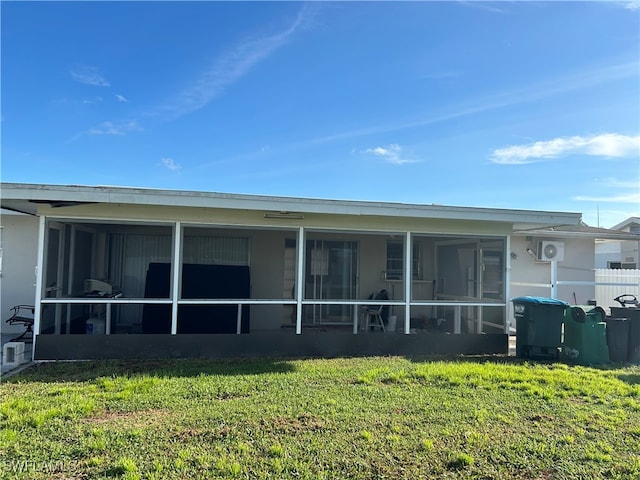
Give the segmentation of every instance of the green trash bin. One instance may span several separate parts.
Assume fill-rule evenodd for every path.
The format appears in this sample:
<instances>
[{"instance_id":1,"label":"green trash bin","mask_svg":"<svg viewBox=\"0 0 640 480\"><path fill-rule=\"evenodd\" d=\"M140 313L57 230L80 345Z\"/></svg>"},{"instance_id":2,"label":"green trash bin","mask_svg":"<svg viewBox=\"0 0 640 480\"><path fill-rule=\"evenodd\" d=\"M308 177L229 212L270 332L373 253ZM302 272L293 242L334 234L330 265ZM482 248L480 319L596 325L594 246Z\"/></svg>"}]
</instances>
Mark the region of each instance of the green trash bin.
<instances>
[{"instance_id":1,"label":"green trash bin","mask_svg":"<svg viewBox=\"0 0 640 480\"><path fill-rule=\"evenodd\" d=\"M566 309L564 316L564 336L562 348L562 358L566 361L583 365L605 364L609 362L609 352L607 344L605 316L604 311L601 307L587 306L572 306Z\"/></svg>"},{"instance_id":2,"label":"green trash bin","mask_svg":"<svg viewBox=\"0 0 640 480\"><path fill-rule=\"evenodd\" d=\"M629 327L627 351L627 361L631 363L640 364L640 308L634 307L610 307L612 317L625 318L629 319Z\"/></svg>"},{"instance_id":3,"label":"green trash bin","mask_svg":"<svg viewBox=\"0 0 640 480\"><path fill-rule=\"evenodd\" d=\"M569 306L566 302L550 298L542 297L525 296L512 299L514 306L514 314L516 322L516 356L523 358L530 358L540 356L558 358L562 341L562 325L565 309Z\"/></svg>"}]
</instances>

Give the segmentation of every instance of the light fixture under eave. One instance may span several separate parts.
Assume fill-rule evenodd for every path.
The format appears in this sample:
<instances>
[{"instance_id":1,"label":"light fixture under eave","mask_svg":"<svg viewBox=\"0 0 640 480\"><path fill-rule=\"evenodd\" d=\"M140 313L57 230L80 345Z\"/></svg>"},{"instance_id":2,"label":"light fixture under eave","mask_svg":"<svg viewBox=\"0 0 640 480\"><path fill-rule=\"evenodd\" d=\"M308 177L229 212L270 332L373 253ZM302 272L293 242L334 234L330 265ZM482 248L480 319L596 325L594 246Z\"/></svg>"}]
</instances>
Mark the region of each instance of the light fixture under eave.
<instances>
[{"instance_id":1,"label":"light fixture under eave","mask_svg":"<svg viewBox=\"0 0 640 480\"><path fill-rule=\"evenodd\" d=\"M264 214L264 218L273 219L281 219L296 220L300 220L304 219L304 215L299 213L295 213L283 211L284 212L268 212Z\"/></svg>"}]
</instances>

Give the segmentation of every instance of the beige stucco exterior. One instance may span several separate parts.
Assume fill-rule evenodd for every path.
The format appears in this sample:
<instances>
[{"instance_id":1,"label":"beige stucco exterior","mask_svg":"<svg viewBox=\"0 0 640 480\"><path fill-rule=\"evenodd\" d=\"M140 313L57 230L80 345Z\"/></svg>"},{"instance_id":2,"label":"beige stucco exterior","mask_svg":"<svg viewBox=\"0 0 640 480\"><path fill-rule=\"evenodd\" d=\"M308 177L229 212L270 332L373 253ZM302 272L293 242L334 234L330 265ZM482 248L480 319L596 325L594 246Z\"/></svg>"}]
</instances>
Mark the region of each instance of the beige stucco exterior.
<instances>
[{"instance_id":1,"label":"beige stucco exterior","mask_svg":"<svg viewBox=\"0 0 640 480\"><path fill-rule=\"evenodd\" d=\"M580 214L566 213L366 202L356 202L165 191L108 187L83 187L6 184L2 190L2 203L11 208L29 210L34 216L19 216L23 222L6 218L5 229L12 232L5 235L5 269L20 280L10 287L3 283L2 296L4 315L9 304L47 302L51 305L65 300L47 298L45 280L41 278L39 294L34 288L34 268L37 264L39 221L43 218L42 247L46 251L47 229L69 226L93 235L90 264L81 272L84 277L107 278L109 273L109 234L130 232L169 238L169 244L181 243L182 232L196 230L202 234L248 239L251 279L251 331L277 331L295 319L295 304L310 306L314 301L307 296L300 297L292 281L304 271L286 271L293 261L305 260L302 252L293 253L285 248L302 238L306 241L351 242L357 246L357 289L348 299L337 301L353 304L384 288L390 291L393 313L398 319L398 333L412 333L408 317L425 320L434 316L465 322L466 317L480 315L479 331L470 320L468 332L483 333L482 322L497 315L501 311L506 330L513 318L510 299L522 295L555 296L570 303L585 303L594 297L594 239L570 236L552 238L565 242L564 260L555 264L537 261L526 252L528 248L544 236L529 237L515 232L530 227L542 229L554 225L578 225ZM499 247L502 289L494 301L479 294L438 295L446 273L438 265L438 249L447 245L468 244L472 255L479 255L494 242ZM420 276L412 280L410 288L401 280L386 278L388 244L391 240L418 245L420 252ZM171 247L154 261L173 262L177 254ZM476 269L476 283L485 265L469 256L469 268ZM114 305L130 308L126 293L123 299L114 300ZM169 303L181 302L173 296Z\"/></svg>"},{"instance_id":2,"label":"beige stucco exterior","mask_svg":"<svg viewBox=\"0 0 640 480\"><path fill-rule=\"evenodd\" d=\"M38 235L38 217L3 211L1 215L2 269L0 280L2 322L0 326L2 332L11 334L20 332L23 328L19 325L12 326L5 323L10 313L10 307L20 304L33 305L35 297L35 293Z\"/></svg>"}]
</instances>

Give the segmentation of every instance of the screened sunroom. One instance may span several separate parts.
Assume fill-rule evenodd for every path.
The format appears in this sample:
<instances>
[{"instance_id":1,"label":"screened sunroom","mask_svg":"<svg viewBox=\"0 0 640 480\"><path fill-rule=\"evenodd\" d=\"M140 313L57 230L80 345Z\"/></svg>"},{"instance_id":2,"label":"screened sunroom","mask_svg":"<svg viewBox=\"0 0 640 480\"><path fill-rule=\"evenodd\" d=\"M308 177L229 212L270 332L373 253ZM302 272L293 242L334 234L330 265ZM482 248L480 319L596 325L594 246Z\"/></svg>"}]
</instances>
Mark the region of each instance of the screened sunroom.
<instances>
[{"instance_id":1,"label":"screened sunroom","mask_svg":"<svg viewBox=\"0 0 640 480\"><path fill-rule=\"evenodd\" d=\"M92 358L211 355L310 355L472 353L505 351L507 347L510 256L509 245L514 226L579 222L575 214L442 206L288 198L125 188L3 184L1 206L36 216L39 222L35 317L35 358Z\"/></svg>"},{"instance_id":2,"label":"screened sunroom","mask_svg":"<svg viewBox=\"0 0 640 480\"><path fill-rule=\"evenodd\" d=\"M265 228L183 224L93 222L51 218L45 221L43 283L39 334L247 334L264 331L296 332L348 331L354 333L501 333L506 331L505 237L418 234L407 232L343 231L314 228ZM366 325L371 308L381 307L382 324ZM387 293L385 298L375 298L381 290Z\"/></svg>"}]
</instances>

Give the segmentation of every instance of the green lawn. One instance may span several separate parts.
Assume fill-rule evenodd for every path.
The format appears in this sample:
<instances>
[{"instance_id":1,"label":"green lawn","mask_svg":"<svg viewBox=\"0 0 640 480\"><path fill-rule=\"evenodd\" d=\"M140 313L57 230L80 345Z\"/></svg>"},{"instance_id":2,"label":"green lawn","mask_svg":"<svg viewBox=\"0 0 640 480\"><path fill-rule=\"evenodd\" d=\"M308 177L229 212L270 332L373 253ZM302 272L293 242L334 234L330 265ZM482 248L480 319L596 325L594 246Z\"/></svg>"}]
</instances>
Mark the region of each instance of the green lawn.
<instances>
[{"instance_id":1,"label":"green lawn","mask_svg":"<svg viewBox=\"0 0 640 480\"><path fill-rule=\"evenodd\" d=\"M363 479L399 478L552 479L640 478L640 367L598 369L554 363L538 363L497 356L450 359L377 358L288 360L191 360L120 362L115 361L45 364L32 367L0 384L0 478L57 479L103 478L186 479L208 478Z\"/></svg>"}]
</instances>

